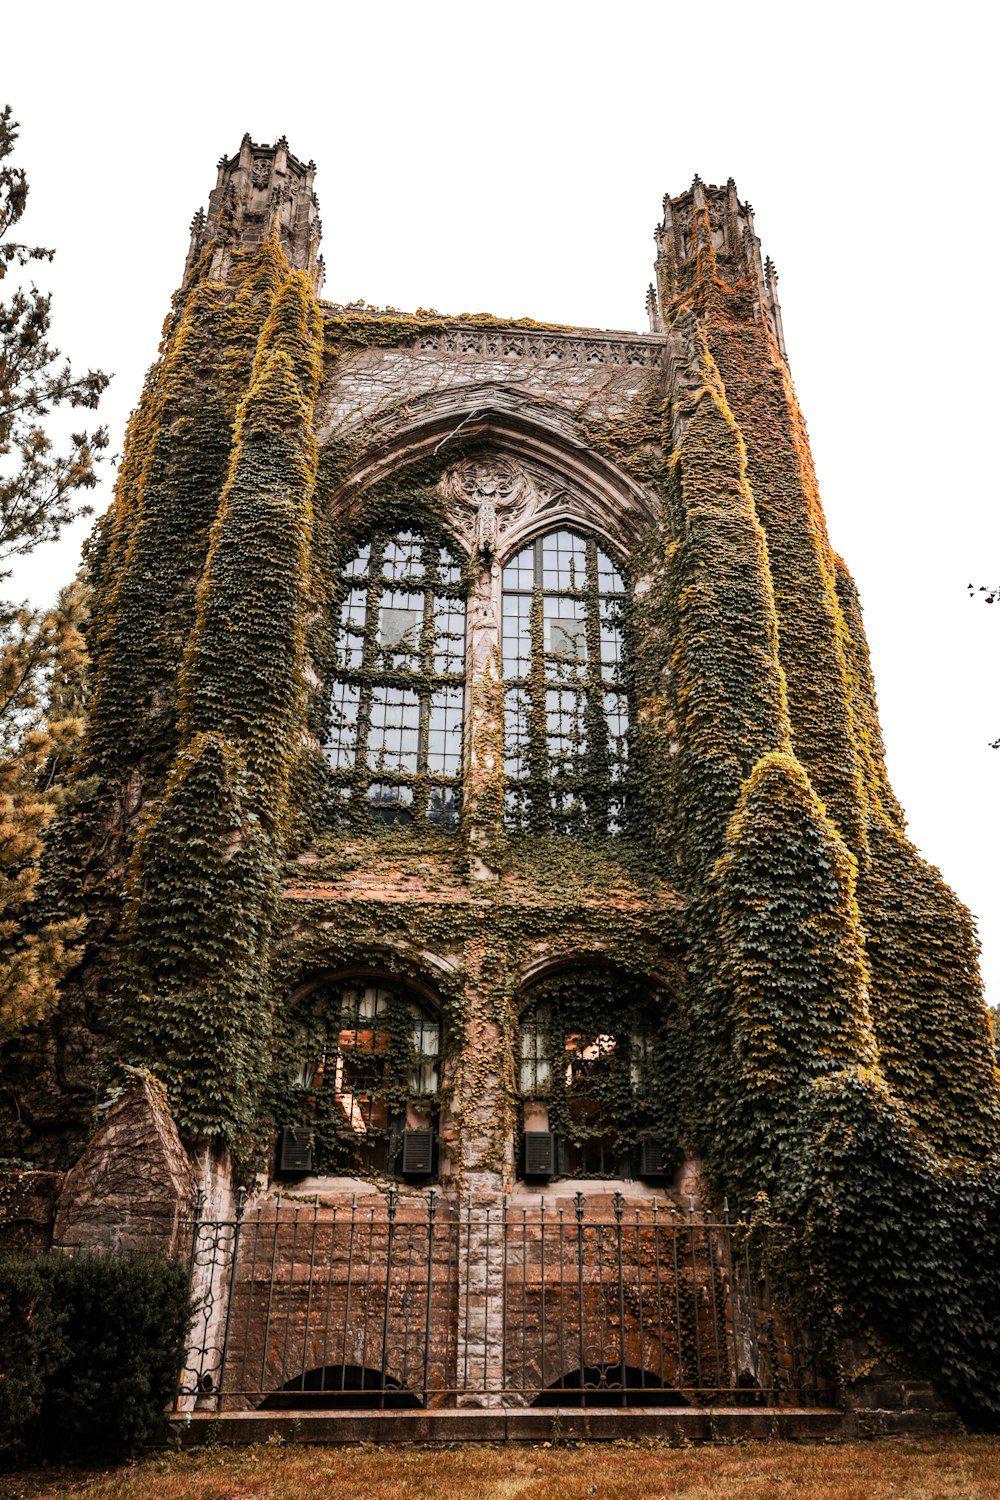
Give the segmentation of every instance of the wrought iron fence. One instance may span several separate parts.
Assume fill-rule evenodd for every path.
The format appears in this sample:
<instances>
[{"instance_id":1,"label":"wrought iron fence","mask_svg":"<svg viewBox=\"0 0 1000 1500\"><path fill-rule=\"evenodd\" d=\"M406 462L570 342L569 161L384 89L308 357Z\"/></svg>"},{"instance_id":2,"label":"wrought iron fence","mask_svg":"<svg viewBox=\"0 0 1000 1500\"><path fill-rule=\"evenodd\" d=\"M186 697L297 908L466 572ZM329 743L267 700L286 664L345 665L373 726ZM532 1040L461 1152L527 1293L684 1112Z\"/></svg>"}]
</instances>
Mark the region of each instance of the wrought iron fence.
<instances>
[{"instance_id":1,"label":"wrought iron fence","mask_svg":"<svg viewBox=\"0 0 1000 1500\"><path fill-rule=\"evenodd\" d=\"M374 1194L340 1204L268 1201L247 1211L242 1197L232 1220L205 1220L197 1208L191 1226L191 1273L198 1307L178 1403L221 1410L476 1405L564 1405L802 1404L822 1398L821 1384L801 1330L773 1306L764 1251L750 1253L745 1225L650 1200L628 1204L622 1195L515 1203L500 1199L458 1203L432 1190L423 1195Z\"/></svg>"}]
</instances>

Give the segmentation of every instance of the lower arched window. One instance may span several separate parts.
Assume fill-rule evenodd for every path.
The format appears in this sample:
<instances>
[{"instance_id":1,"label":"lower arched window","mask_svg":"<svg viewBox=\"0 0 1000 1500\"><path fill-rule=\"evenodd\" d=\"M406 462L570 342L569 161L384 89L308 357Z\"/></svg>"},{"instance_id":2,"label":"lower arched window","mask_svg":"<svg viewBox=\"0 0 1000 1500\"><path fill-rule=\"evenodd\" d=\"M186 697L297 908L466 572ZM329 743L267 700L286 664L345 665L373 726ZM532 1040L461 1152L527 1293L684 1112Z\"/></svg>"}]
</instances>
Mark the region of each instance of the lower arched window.
<instances>
[{"instance_id":1,"label":"lower arched window","mask_svg":"<svg viewBox=\"0 0 1000 1500\"><path fill-rule=\"evenodd\" d=\"M646 998L631 984L619 985L611 974L565 974L543 985L521 1015L519 1040L518 1077L525 1135L544 1133L552 1137L551 1169L543 1175L629 1177L642 1173L641 1146L644 1139L661 1138L666 1121L655 1015Z\"/></svg>"},{"instance_id":2,"label":"lower arched window","mask_svg":"<svg viewBox=\"0 0 1000 1500\"><path fill-rule=\"evenodd\" d=\"M433 1160L439 1101L441 1045L440 1017L432 1007L405 988L374 980L359 980L314 992L298 1006L291 1042L291 1080L285 1096L290 1126L309 1130L313 1170L322 1173L374 1173L429 1175L433 1167L419 1165ZM415 1139L424 1155L407 1151Z\"/></svg>"}]
</instances>

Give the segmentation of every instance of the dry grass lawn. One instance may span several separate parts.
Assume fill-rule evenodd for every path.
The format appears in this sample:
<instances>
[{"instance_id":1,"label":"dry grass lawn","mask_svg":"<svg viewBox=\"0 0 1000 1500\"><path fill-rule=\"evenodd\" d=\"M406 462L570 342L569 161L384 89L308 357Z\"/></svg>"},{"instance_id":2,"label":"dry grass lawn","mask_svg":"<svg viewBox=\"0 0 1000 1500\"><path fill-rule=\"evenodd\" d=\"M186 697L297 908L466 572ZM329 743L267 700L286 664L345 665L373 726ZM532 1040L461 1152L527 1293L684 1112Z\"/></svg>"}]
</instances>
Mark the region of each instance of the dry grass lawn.
<instances>
[{"instance_id":1,"label":"dry grass lawn","mask_svg":"<svg viewBox=\"0 0 1000 1500\"><path fill-rule=\"evenodd\" d=\"M808 1445L766 1443L681 1449L647 1445L428 1448L408 1447L319 1448L270 1445L240 1450L212 1449L153 1457L109 1472L58 1471L0 1475L0 1500L39 1500L58 1495L70 1500L516 1500L675 1500L770 1500L774 1497L809 1496L811 1500L1000 1500L1000 1439L964 1437L950 1440Z\"/></svg>"}]
</instances>

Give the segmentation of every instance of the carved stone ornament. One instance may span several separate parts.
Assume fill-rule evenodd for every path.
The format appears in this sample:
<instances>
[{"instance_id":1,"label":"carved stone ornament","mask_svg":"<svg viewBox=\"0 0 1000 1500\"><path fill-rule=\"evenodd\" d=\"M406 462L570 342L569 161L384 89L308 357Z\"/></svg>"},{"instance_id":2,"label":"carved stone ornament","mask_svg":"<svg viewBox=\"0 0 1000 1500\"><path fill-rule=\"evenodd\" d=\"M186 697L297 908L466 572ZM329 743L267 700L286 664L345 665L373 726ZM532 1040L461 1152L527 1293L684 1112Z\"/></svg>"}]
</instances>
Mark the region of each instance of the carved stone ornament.
<instances>
[{"instance_id":1,"label":"carved stone ornament","mask_svg":"<svg viewBox=\"0 0 1000 1500\"><path fill-rule=\"evenodd\" d=\"M502 501L509 498L517 485L519 477L510 463L499 456L480 459L471 459L459 466L458 474L464 491L476 503L481 505L484 500Z\"/></svg>"},{"instance_id":2,"label":"carved stone ornament","mask_svg":"<svg viewBox=\"0 0 1000 1500\"><path fill-rule=\"evenodd\" d=\"M501 552L507 535L522 522L554 506L565 495L562 490L553 491L542 479L520 464L498 454L486 454L463 460L446 473L441 482L443 492L451 502L454 519L470 547L489 555Z\"/></svg>"},{"instance_id":3,"label":"carved stone ornament","mask_svg":"<svg viewBox=\"0 0 1000 1500\"><path fill-rule=\"evenodd\" d=\"M253 163L252 174L252 182L254 187L260 189L266 188L269 184L271 175L271 163L269 159L258 159Z\"/></svg>"}]
</instances>

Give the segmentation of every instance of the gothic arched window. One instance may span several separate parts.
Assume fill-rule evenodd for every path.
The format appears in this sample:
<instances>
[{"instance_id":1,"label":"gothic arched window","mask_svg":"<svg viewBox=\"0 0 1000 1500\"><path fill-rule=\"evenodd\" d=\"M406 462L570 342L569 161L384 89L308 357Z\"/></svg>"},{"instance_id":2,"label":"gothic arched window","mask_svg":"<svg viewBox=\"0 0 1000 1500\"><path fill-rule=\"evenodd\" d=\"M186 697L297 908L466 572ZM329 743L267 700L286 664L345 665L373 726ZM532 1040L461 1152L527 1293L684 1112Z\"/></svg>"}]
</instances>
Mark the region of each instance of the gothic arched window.
<instances>
[{"instance_id":1,"label":"gothic arched window","mask_svg":"<svg viewBox=\"0 0 1000 1500\"><path fill-rule=\"evenodd\" d=\"M465 668L465 591L460 563L450 550L410 531L374 538L360 549L345 570L326 752L341 799L357 806L365 801L378 818L394 823L426 819L450 828L457 824L460 804Z\"/></svg>"},{"instance_id":2,"label":"gothic arched window","mask_svg":"<svg viewBox=\"0 0 1000 1500\"><path fill-rule=\"evenodd\" d=\"M651 1014L636 996L616 991L610 982L593 989L571 974L550 985L522 1014L520 1027L519 1086L526 1130L553 1131L558 1143L557 1172L569 1176L630 1175L630 1161L641 1139L651 1132L656 1121L655 1025Z\"/></svg>"},{"instance_id":3,"label":"gothic arched window","mask_svg":"<svg viewBox=\"0 0 1000 1500\"><path fill-rule=\"evenodd\" d=\"M296 1049L299 1061L289 1104L298 1118L293 1124L310 1127L317 1172L399 1172L404 1131L434 1129L440 1083L441 1028L438 1013L407 990L373 980L358 980L338 988L317 991L302 1004L297 1019Z\"/></svg>"},{"instance_id":4,"label":"gothic arched window","mask_svg":"<svg viewBox=\"0 0 1000 1500\"><path fill-rule=\"evenodd\" d=\"M623 671L625 594L623 581L610 559L592 540L567 529L543 535L519 552L503 569L503 668L505 688L505 761L507 780L506 818L509 826L527 831L605 834L621 831L628 752L629 711Z\"/></svg>"}]
</instances>

